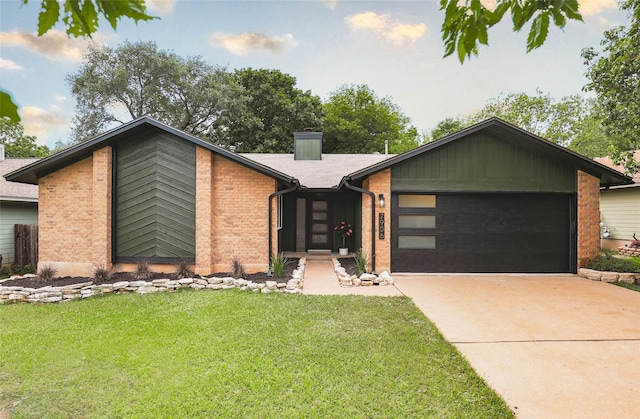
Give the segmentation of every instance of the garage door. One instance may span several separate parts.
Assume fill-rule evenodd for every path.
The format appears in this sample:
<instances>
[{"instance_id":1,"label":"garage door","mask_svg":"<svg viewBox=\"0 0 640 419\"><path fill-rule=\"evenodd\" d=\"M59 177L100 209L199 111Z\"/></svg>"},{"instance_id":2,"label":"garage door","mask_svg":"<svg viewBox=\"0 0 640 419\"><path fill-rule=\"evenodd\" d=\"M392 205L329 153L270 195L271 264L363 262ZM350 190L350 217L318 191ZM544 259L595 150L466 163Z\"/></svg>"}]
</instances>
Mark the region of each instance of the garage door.
<instances>
[{"instance_id":1,"label":"garage door","mask_svg":"<svg viewBox=\"0 0 640 419\"><path fill-rule=\"evenodd\" d=\"M575 268L575 233L571 232L575 217L575 196L567 194L500 194L393 194L392 199L392 272L489 272L548 273L573 272Z\"/></svg>"}]
</instances>

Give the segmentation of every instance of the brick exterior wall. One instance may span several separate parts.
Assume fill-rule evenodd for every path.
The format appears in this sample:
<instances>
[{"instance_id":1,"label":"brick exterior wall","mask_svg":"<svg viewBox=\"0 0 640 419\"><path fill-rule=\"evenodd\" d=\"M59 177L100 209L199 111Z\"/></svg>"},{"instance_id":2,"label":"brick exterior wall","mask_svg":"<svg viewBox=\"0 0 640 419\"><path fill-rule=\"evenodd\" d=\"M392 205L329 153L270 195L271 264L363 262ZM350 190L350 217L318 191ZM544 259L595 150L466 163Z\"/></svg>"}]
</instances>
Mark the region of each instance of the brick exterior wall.
<instances>
[{"instance_id":1,"label":"brick exterior wall","mask_svg":"<svg viewBox=\"0 0 640 419\"><path fill-rule=\"evenodd\" d=\"M211 151L196 146L196 235L195 239L196 265L194 269L196 273L205 275L213 272L213 255L214 249L213 218L213 188L212 165L213 157Z\"/></svg>"},{"instance_id":2,"label":"brick exterior wall","mask_svg":"<svg viewBox=\"0 0 640 419\"><path fill-rule=\"evenodd\" d=\"M93 213L92 238L92 262L94 266L98 266L111 267L112 261L112 169L112 151L111 147L105 147L93 153L93 188L92 209Z\"/></svg>"},{"instance_id":3,"label":"brick exterior wall","mask_svg":"<svg viewBox=\"0 0 640 419\"><path fill-rule=\"evenodd\" d=\"M237 257L245 266L246 272L254 272L266 270L269 264L268 249L268 196L276 191L276 181L264 175L214 154L212 171L213 183L212 205L213 215L213 263L214 271L229 271L232 258ZM273 235L278 234L274 226Z\"/></svg>"},{"instance_id":4,"label":"brick exterior wall","mask_svg":"<svg viewBox=\"0 0 640 419\"><path fill-rule=\"evenodd\" d=\"M39 257L38 268L49 265L58 269L58 274L63 276L86 275L91 275L93 266L92 262L94 249L92 239L95 230L93 226L94 214L93 199L94 195L93 186L94 175L93 168L93 158L89 157L39 179Z\"/></svg>"},{"instance_id":5,"label":"brick exterior wall","mask_svg":"<svg viewBox=\"0 0 640 419\"><path fill-rule=\"evenodd\" d=\"M581 171L578 171L577 182L577 221L578 225L577 230L577 250L578 268L584 267L587 260L598 255L600 243L600 229L599 224L600 220L599 199L599 179Z\"/></svg>"},{"instance_id":6,"label":"brick exterior wall","mask_svg":"<svg viewBox=\"0 0 640 419\"><path fill-rule=\"evenodd\" d=\"M390 271L391 251L391 170L388 169L370 176L363 183L363 188L372 192L375 194L376 213L374 230L375 230L376 264L375 269L378 274L384 271ZM362 201L362 224L363 228L362 239L362 249L371 257L371 206L372 204L370 196L363 194ZM378 230L379 214L384 213L385 223L385 238L380 240ZM378 200L379 194L384 194L385 202L385 208L378 208Z\"/></svg>"}]
</instances>

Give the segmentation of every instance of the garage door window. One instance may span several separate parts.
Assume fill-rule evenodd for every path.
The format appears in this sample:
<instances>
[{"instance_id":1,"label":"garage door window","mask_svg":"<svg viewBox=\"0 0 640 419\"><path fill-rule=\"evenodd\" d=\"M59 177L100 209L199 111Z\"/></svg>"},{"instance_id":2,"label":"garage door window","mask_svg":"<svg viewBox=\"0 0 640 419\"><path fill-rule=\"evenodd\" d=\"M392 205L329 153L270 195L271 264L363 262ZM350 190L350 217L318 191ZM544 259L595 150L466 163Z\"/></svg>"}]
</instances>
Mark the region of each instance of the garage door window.
<instances>
[{"instance_id":1,"label":"garage door window","mask_svg":"<svg viewBox=\"0 0 640 419\"><path fill-rule=\"evenodd\" d=\"M436 240L435 236L431 235L414 235L399 235L398 238L398 249L436 249Z\"/></svg>"},{"instance_id":2,"label":"garage door window","mask_svg":"<svg viewBox=\"0 0 640 419\"><path fill-rule=\"evenodd\" d=\"M399 215L398 220L398 228L436 228L436 217L433 215Z\"/></svg>"},{"instance_id":3,"label":"garage door window","mask_svg":"<svg viewBox=\"0 0 640 419\"><path fill-rule=\"evenodd\" d=\"M398 195L398 203L400 208L435 208L436 204L436 199L435 195Z\"/></svg>"}]
</instances>

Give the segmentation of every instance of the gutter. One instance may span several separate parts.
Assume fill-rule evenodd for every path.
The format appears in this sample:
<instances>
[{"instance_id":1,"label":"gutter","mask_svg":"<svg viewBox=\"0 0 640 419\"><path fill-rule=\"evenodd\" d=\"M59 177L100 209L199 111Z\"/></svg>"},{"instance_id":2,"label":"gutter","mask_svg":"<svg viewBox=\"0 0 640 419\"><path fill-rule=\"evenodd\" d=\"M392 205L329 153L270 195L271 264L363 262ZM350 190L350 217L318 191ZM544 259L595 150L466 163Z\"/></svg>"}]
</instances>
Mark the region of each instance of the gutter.
<instances>
[{"instance_id":1,"label":"gutter","mask_svg":"<svg viewBox=\"0 0 640 419\"><path fill-rule=\"evenodd\" d=\"M371 215L371 259L372 273L375 274L375 263L376 259L375 244L376 239L375 232L375 208L376 202L374 193L368 190L354 186L348 183L351 178L344 178L344 184L347 188L361 193L368 194L371 198L372 202Z\"/></svg>"},{"instance_id":2,"label":"gutter","mask_svg":"<svg viewBox=\"0 0 640 419\"><path fill-rule=\"evenodd\" d=\"M268 250L269 252L268 259L270 262L272 255L272 240L273 234L272 227L272 200L274 197L283 195L287 193L293 192L299 188L299 182L295 179L292 180L293 185L290 188L275 192L269 195L268 200L268 223L269 227L268 232ZM271 269L269 266L269 272Z\"/></svg>"}]
</instances>

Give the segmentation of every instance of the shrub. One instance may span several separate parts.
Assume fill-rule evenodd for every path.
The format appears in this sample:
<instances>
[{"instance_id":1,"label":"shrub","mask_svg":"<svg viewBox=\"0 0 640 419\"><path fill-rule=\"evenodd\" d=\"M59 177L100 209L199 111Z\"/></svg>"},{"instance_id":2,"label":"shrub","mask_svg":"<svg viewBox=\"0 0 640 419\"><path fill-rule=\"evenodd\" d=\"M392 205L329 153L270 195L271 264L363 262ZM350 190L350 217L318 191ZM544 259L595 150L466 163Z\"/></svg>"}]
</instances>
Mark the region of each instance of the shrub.
<instances>
[{"instance_id":1,"label":"shrub","mask_svg":"<svg viewBox=\"0 0 640 419\"><path fill-rule=\"evenodd\" d=\"M58 272L56 268L52 266L47 264L42 267L38 273L39 279L42 281L47 282L53 280L56 276Z\"/></svg>"},{"instance_id":2,"label":"shrub","mask_svg":"<svg viewBox=\"0 0 640 419\"><path fill-rule=\"evenodd\" d=\"M148 262L146 259L141 259L143 260L138 261L134 270L132 273L133 279L137 281L148 281L151 277L152 272Z\"/></svg>"},{"instance_id":3,"label":"shrub","mask_svg":"<svg viewBox=\"0 0 640 419\"><path fill-rule=\"evenodd\" d=\"M111 270L102 265L99 266L95 267L93 271L93 278L96 283L101 283L106 282L110 279L111 275Z\"/></svg>"},{"instance_id":4,"label":"shrub","mask_svg":"<svg viewBox=\"0 0 640 419\"><path fill-rule=\"evenodd\" d=\"M361 275L366 272L366 270L368 262L368 258L367 254L360 249L356 254L354 257L356 264L357 269L358 271L358 275Z\"/></svg>"},{"instance_id":5,"label":"shrub","mask_svg":"<svg viewBox=\"0 0 640 419\"><path fill-rule=\"evenodd\" d=\"M185 259L180 259L176 266L176 268L175 275L176 279L180 279L184 278L193 277L194 273L191 269L191 264Z\"/></svg>"},{"instance_id":6,"label":"shrub","mask_svg":"<svg viewBox=\"0 0 640 419\"><path fill-rule=\"evenodd\" d=\"M271 268L275 277L282 277L284 273L284 269L287 262L287 260L282 252L281 252L275 256L272 256L271 261Z\"/></svg>"},{"instance_id":7,"label":"shrub","mask_svg":"<svg viewBox=\"0 0 640 419\"><path fill-rule=\"evenodd\" d=\"M589 260L587 264L587 268L602 271L640 273L640 258L636 257L629 258L609 257L605 256L603 257L599 257Z\"/></svg>"},{"instance_id":8,"label":"shrub","mask_svg":"<svg viewBox=\"0 0 640 419\"><path fill-rule=\"evenodd\" d=\"M235 256L232 259L232 276L235 278L243 278L246 274L243 263Z\"/></svg>"}]
</instances>

